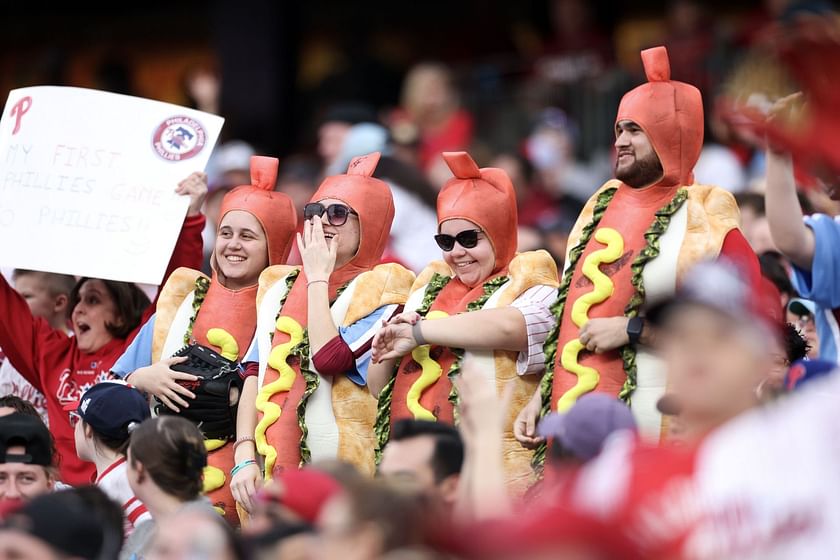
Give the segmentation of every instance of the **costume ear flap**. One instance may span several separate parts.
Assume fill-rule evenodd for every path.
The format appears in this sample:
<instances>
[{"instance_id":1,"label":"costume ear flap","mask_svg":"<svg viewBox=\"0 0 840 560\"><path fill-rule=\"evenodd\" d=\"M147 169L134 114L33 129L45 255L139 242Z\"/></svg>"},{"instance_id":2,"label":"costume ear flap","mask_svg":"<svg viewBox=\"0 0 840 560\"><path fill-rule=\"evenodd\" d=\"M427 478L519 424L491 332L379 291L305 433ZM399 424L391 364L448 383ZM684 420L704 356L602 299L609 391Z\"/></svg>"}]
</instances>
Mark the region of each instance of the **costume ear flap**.
<instances>
[{"instance_id":1,"label":"costume ear flap","mask_svg":"<svg viewBox=\"0 0 840 560\"><path fill-rule=\"evenodd\" d=\"M347 175L360 175L369 177L373 176L375 170L381 156L381 152L373 152L366 155L353 158L348 166Z\"/></svg>"},{"instance_id":2,"label":"costume ear flap","mask_svg":"<svg viewBox=\"0 0 840 560\"><path fill-rule=\"evenodd\" d=\"M646 76L649 82L670 81L671 72L667 49L663 46L659 46L641 51L641 56Z\"/></svg>"},{"instance_id":3,"label":"costume ear flap","mask_svg":"<svg viewBox=\"0 0 840 560\"><path fill-rule=\"evenodd\" d=\"M251 184L257 188L268 191L273 191L275 187L278 173L279 161L277 158L262 156L252 156L250 160L250 166Z\"/></svg>"},{"instance_id":4,"label":"costume ear flap","mask_svg":"<svg viewBox=\"0 0 840 560\"><path fill-rule=\"evenodd\" d=\"M481 178L481 173L479 168L476 163L468 153L464 151L458 152L443 152L442 156L445 161L456 178L461 179L476 179Z\"/></svg>"}]
</instances>

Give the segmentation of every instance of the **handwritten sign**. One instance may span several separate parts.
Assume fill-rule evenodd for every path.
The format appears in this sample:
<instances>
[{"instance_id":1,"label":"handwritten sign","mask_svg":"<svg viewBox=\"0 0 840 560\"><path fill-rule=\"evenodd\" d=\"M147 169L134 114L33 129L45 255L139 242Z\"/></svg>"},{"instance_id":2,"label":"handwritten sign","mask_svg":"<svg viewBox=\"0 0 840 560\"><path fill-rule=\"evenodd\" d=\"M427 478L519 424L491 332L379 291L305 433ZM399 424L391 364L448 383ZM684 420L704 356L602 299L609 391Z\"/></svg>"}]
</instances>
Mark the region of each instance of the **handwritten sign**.
<instances>
[{"instance_id":1,"label":"handwritten sign","mask_svg":"<svg viewBox=\"0 0 840 560\"><path fill-rule=\"evenodd\" d=\"M221 117L162 102L80 88L44 86L11 90L0 121L0 265L116 280L160 284L188 208L189 198L173 193L178 183L194 171L203 171L225 120Z\"/></svg>"}]
</instances>

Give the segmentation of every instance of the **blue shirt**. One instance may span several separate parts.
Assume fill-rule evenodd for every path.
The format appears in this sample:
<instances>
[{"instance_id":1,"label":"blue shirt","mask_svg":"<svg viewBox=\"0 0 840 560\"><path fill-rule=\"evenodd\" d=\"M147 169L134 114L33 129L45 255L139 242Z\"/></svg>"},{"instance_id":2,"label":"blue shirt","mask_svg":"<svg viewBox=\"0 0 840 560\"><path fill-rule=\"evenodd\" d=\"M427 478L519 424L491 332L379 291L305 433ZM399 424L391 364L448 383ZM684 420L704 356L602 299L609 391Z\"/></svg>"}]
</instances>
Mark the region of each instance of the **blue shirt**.
<instances>
[{"instance_id":1,"label":"blue shirt","mask_svg":"<svg viewBox=\"0 0 840 560\"><path fill-rule=\"evenodd\" d=\"M146 367L151 365L152 346L154 331L155 319L156 315L154 313L142 327L132 342L126 349L123 354L116 362L110 371L118 377L123 379L136 370L142 367Z\"/></svg>"},{"instance_id":2,"label":"blue shirt","mask_svg":"<svg viewBox=\"0 0 840 560\"><path fill-rule=\"evenodd\" d=\"M817 309L815 321L820 342L820 360L838 362L838 347L840 347L840 331L833 310L840 307L840 222L824 214L816 214L805 218L806 225L813 231L815 239L814 257L809 271L794 266L792 280L795 288L801 296L815 302Z\"/></svg>"}]
</instances>

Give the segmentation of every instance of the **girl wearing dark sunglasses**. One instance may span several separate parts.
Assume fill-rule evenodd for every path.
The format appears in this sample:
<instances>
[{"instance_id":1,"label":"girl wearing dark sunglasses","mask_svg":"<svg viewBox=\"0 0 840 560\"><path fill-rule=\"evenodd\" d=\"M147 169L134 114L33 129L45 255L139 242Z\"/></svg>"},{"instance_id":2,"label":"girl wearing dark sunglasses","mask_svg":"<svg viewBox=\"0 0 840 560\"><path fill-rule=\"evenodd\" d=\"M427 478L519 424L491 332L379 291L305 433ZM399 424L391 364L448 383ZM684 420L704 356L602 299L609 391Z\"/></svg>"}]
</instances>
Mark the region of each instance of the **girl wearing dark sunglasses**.
<instances>
[{"instance_id":1,"label":"girl wearing dark sunglasses","mask_svg":"<svg viewBox=\"0 0 840 560\"><path fill-rule=\"evenodd\" d=\"M396 375L368 380L372 390L380 389L377 429L380 449L387 443L392 421L409 418L453 423L458 399L450 381L450 375L457 375L462 359L473 356L482 367L494 372L497 386L513 382L513 405L506 419L505 444L507 478L517 492L523 492L531 476L531 452L523 449L513 437L512 424L522 406L531 398L544 364L542 344L553 322L549 307L556 297L557 267L547 252L537 251L516 255L517 233L517 211L514 191L508 176L500 169L479 169L467 152L443 153L444 159L455 176L442 188L437 203L439 232L435 239L442 252L443 262L433 263L420 274L403 313L396 316L376 335L373 345L374 360L402 359Z\"/></svg>"},{"instance_id":2,"label":"girl wearing dark sunglasses","mask_svg":"<svg viewBox=\"0 0 840 560\"><path fill-rule=\"evenodd\" d=\"M297 240L303 264L299 272L291 267L269 267L260 278L262 288L258 297L258 323L267 326L259 329L246 358L247 369L258 369L260 390L256 401L239 405L240 417L258 418L255 434L257 449L264 461L264 477L269 479L276 470L297 468L301 462L339 458L373 475L375 441L373 428L377 403L366 387L368 375L383 376L379 369L393 368L394 363L372 364L369 350L373 335L382 323L401 310L415 276L398 264L379 264L388 239L394 212L393 200L388 185L372 176L380 154L375 153L352 160L347 174L326 178L303 211L307 221Z\"/></svg>"}]
</instances>

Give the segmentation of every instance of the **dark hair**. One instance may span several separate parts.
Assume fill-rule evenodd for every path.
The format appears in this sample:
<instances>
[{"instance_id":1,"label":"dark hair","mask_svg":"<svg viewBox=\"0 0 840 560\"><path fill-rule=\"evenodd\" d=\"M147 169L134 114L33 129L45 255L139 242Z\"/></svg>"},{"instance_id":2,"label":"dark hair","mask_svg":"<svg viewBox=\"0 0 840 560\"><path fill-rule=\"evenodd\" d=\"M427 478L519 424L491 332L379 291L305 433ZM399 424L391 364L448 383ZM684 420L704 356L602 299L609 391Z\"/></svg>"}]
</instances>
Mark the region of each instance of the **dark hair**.
<instances>
[{"instance_id":1,"label":"dark hair","mask_svg":"<svg viewBox=\"0 0 840 560\"><path fill-rule=\"evenodd\" d=\"M763 195L755 192L742 192L734 195L737 204L739 208L751 208L758 216L765 216L766 214L765 200Z\"/></svg>"},{"instance_id":2,"label":"dark hair","mask_svg":"<svg viewBox=\"0 0 840 560\"><path fill-rule=\"evenodd\" d=\"M98 524L103 530L103 543L101 551L98 557L99 560L109 560L118 557L124 542L124 518L122 506L108 497L99 487L91 485L74 488L68 491L76 494L95 517Z\"/></svg>"},{"instance_id":3,"label":"dark hair","mask_svg":"<svg viewBox=\"0 0 840 560\"><path fill-rule=\"evenodd\" d=\"M91 426L82 419L78 420L83 423L83 427L89 427L93 433L94 446L102 445L110 450L120 454L125 455L130 442L130 436L123 438L113 438L102 434L98 432Z\"/></svg>"},{"instance_id":4,"label":"dark hair","mask_svg":"<svg viewBox=\"0 0 840 560\"><path fill-rule=\"evenodd\" d=\"M445 423L408 419L403 419L394 423L390 437L390 441L398 441L427 436L432 438L435 444L431 462L436 482L441 482L449 476L460 473L462 467L464 455L464 446L460 434L456 428Z\"/></svg>"},{"instance_id":5,"label":"dark hair","mask_svg":"<svg viewBox=\"0 0 840 560\"><path fill-rule=\"evenodd\" d=\"M202 434L192 422L177 416L167 415L145 420L132 434L128 448L132 465L141 464L160 489L184 502L195 500L201 494L203 470L207 463L207 455Z\"/></svg>"},{"instance_id":6,"label":"dark hair","mask_svg":"<svg viewBox=\"0 0 840 560\"><path fill-rule=\"evenodd\" d=\"M0 397L0 407L6 407L14 409L17 412L28 416L32 416L41 419L40 415L32 403L15 395L10 394Z\"/></svg>"},{"instance_id":7,"label":"dark hair","mask_svg":"<svg viewBox=\"0 0 840 560\"><path fill-rule=\"evenodd\" d=\"M348 485L345 489L345 495L349 503L352 521L355 526L371 523L377 527L381 536L381 553L424 544L430 537L435 515L429 515L434 507L427 495L382 479L361 479L355 483Z\"/></svg>"},{"instance_id":8,"label":"dark hair","mask_svg":"<svg viewBox=\"0 0 840 560\"><path fill-rule=\"evenodd\" d=\"M51 296L68 295L72 292L76 284L76 278L70 275L24 269L13 269L12 277L15 282L20 278L27 276L36 276L41 278L44 282Z\"/></svg>"},{"instance_id":9,"label":"dark hair","mask_svg":"<svg viewBox=\"0 0 840 560\"><path fill-rule=\"evenodd\" d=\"M143 313L151 303L147 295L133 283L84 277L77 282L70 294L70 313L80 301L80 290L85 283L90 280L98 280L103 283L114 303L117 310L118 324L106 324L107 331L115 338L124 339L140 325Z\"/></svg>"},{"instance_id":10,"label":"dark hair","mask_svg":"<svg viewBox=\"0 0 840 560\"><path fill-rule=\"evenodd\" d=\"M802 359L806 357L811 348L806 339L802 336L797 327L790 323L785 323L783 327L783 341L787 360L789 364Z\"/></svg>"},{"instance_id":11,"label":"dark hair","mask_svg":"<svg viewBox=\"0 0 840 560\"><path fill-rule=\"evenodd\" d=\"M762 275L772 282L781 294L785 294L791 297L796 297L797 293L793 286L785 268L786 259L783 255L775 251L767 251L758 256Z\"/></svg>"},{"instance_id":12,"label":"dark hair","mask_svg":"<svg viewBox=\"0 0 840 560\"><path fill-rule=\"evenodd\" d=\"M436 209L438 191L434 188L425 176L415 168L391 156L381 156L373 175L376 178L391 182L403 189L414 194L429 208Z\"/></svg>"}]
</instances>

